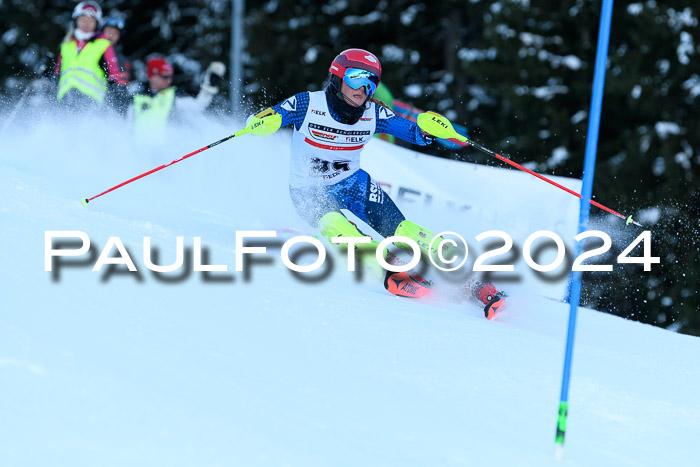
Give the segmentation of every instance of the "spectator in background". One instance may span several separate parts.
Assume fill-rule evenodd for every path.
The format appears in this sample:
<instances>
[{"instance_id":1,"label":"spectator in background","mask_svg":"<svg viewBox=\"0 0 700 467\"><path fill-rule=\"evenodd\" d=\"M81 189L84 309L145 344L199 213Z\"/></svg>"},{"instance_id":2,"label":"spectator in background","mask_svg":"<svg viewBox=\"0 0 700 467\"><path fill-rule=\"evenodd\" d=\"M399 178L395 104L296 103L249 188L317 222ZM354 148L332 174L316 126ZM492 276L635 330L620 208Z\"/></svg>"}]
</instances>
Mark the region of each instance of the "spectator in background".
<instances>
[{"instance_id":1,"label":"spectator in background","mask_svg":"<svg viewBox=\"0 0 700 467\"><path fill-rule=\"evenodd\" d=\"M131 64L123 53L121 44L119 43L122 36L124 34L125 22L121 17L110 15L109 17L105 18L102 24L102 30L104 35L111 43L117 57L117 60L119 64L119 85L128 85L131 79Z\"/></svg>"},{"instance_id":2,"label":"spectator in background","mask_svg":"<svg viewBox=\"0 0 700 467\"><path fill-rule=\"evenodd\" d=\"M117 58L119 73L118 87L115 87L107 96L107 103L116 110L120 115L125 116L129 106L131 97L127 88L131 80L131 64L123 53L120 41L124 33L125 25L124 19L119 16L111 15L103 20L102 25L102 30L104 35L111 43Z\"/></svg>"},{"instance_id":3,"label":"spectator in background","mask_svg":"<svg viewBox=\"0 0 700 467\"><path fill-rule=\"evenodd\" d=\"M57 99L61 104L75 106L79 108L103 104L110 86L119 86L119 68L116 55L111 43L106 37L96 29L103 15L100 7L95 1L85 1L78 4L73 11L72 15L73 23L61 46L60 53L54 73L59 77Z\"/></svg>"},{"instance_id":4,"label":"spectator in background","mask_svg":"<svg viewBox=\"0 0 700 467\"><path fill-rule=\"evenodd\" d=\"M186 118L188 114L201 114L211 102L219 90L218 85L226 70L225 64L218 62L212 62L206 71L204 78L197 96L193 97L172 84L174 70L171 64L163 58L150 58L147 63L147 69L148 83L140 83L140 87L133 97L133 102L129 110L129 119L133 122L136 132L142 136L155 136L162 134L168 123Z\"/></svg>"}]
</instances>

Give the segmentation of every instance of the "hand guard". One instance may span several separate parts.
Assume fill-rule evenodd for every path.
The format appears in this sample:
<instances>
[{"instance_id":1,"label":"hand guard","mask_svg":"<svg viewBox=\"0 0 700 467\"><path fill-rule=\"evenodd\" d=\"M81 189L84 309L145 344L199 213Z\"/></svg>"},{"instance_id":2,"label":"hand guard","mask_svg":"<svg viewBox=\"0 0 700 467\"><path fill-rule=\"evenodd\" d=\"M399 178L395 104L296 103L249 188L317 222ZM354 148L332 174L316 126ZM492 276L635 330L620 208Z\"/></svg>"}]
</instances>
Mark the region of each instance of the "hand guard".
<instances>
[{"instance_id":1,"label":"hand guard","mask_svg":"<svg viewBox=\"0 0 700 467\"><path fill-rule=\"evenodd\" d=\"M277 131L281 126L282 120L282 116L270 107L250 117L249 116L246 122L246 133L262 136L270 135Z\"/></svg>"}]
</instances>

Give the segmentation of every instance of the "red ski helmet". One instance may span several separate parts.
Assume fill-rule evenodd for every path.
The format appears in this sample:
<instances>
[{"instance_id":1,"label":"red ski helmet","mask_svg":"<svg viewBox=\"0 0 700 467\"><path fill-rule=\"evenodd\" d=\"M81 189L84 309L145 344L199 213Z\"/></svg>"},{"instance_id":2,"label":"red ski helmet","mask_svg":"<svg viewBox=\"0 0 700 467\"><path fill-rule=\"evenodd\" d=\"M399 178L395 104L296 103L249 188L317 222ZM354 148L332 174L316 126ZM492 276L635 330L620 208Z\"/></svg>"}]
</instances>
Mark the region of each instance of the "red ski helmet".
<instances>
[{"instance_id":1,"label":"red ski helmet","mask_svg":"<svg viewBox=\"0 0 700 467\"><path fill-rule=\"evenodd\" d=\"M147 75L149 79L156 75L167 76L172 77L173 72L173 68L171 64L163 58L159 57L155 57L149 59L147 63Z\"/></svg>"},{"instance_id":2,"label":"red ski helmet","mask_svg":"<svg viewBox=\"0 0 700 467\"><path fill-rule=\"evenodd\" d=\"M339 92L344 75L347 69L355 68L367 71L375 75L381 81L381 65L379 60L374 54L362 49L347 49L336 56L329 68L329 76L331 85Z\"/></svg>"}]
</instances>

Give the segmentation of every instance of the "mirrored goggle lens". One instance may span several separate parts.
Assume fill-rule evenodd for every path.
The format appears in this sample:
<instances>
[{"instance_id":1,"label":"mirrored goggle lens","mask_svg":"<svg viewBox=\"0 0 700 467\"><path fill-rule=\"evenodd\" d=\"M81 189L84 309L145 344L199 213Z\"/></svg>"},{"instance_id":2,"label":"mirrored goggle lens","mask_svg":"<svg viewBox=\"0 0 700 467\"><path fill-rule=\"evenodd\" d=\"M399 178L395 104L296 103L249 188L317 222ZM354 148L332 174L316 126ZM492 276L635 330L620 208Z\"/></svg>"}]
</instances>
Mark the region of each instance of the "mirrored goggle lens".
<instances>
[{"instance_id":1,"label":"mirrored goggle lens","mask_svg":"<svg viewBox=\"0 0 700 467\"><path fill-rule=\"evenodd\" d=\"M343 81L349 86L354 89L358 89L365 86L366 95L373 95L379 83L378 77L374 74L365 70L351 68L345 71Z\"/></svg>"}]
</instances>

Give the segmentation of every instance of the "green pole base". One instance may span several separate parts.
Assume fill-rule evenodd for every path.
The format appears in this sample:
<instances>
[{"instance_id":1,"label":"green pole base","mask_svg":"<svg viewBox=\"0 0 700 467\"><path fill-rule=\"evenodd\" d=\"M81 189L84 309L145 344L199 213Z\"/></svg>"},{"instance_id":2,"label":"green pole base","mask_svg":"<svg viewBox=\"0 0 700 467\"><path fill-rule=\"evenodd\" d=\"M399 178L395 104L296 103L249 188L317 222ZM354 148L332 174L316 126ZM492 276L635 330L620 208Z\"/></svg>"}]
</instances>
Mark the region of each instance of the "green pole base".
<instances>
[{"instance_id":1,"label":"green pole base","mask_svg":"<svg viewBox=\"0 0 700 467\"><path fill-rule=\"evenodd\" d=\"M83 206L87 207L89 202L90 201L86 198L82 198L81 203L82 201Z\"/></svg>"},{"instance_id":2,"label":"green pole base","mask_svg":"<svg viewBox=\"0 0 700 467\"><path fill-rule=\"evenodd\" d=\"M562 445L563 447L566 428L567 419L568 411L568 402L560 401L557 422L555 441L556 445Z\"/></svg>"}]
</instances>

